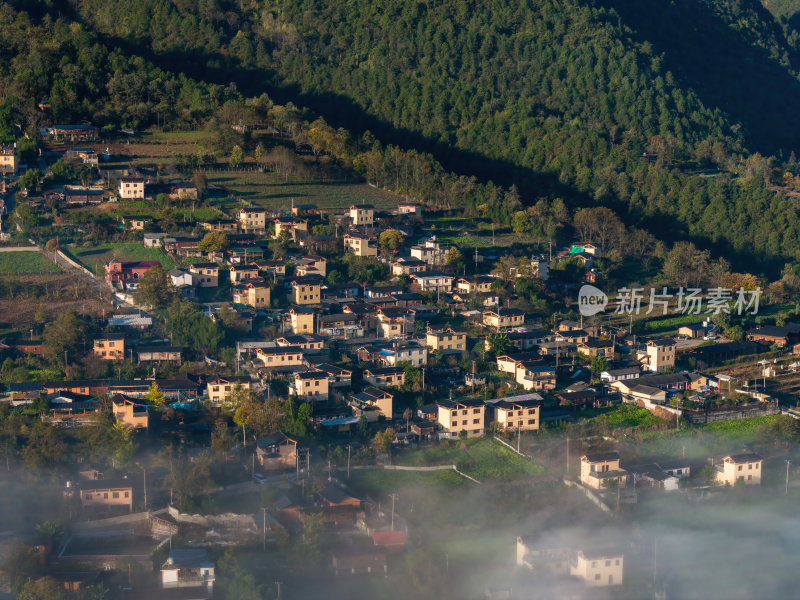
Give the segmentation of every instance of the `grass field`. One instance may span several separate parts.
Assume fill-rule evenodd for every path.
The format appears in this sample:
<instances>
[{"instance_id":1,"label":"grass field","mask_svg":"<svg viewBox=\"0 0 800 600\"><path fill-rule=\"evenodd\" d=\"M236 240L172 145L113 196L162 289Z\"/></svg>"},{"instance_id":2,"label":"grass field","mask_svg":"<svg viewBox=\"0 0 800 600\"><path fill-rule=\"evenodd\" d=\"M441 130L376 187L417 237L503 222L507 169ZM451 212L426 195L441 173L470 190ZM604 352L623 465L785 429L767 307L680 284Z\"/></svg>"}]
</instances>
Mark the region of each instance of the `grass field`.
<instances>
[{"instance_id":1,"label":"grass field","mask_svg":"<svg viewBox=\"0 0 800 600\"><path fill-rule=\"evenodd\" d=\"M492 438L481 438L461 441L454 441L403 454L397 455L396 463L417 466L455 464L459 470L481 481L488 480L507 480L538 475L542 474L544 470L542 466L521 457Z\"/></svg>"},{"instance_id":2,"label":"grass field","mask_svg":"<svg viewBox=\"0 0 800 600\"><path fill-rule=\"evenodd\" d=\"M39 252L30 251L32 252L6 252L0 253L0 275L30 275L52 273L60 273L61 269Z\"/></svg>"},{"instance_id":3,"label":"grass field","mask_svg":"<svg viewBox=\"0 0 800 600\"><path fill-rule=\"evenodd\" d=\"M141 243L105 243L90 248L72 247L67 252L75 259L95 274L102 274L104 264L112 260L135 261L144 260L159 260L165 269L171 269L175 266L173 260L158 249L146 248Z\"/></svg>"},{"instance_id":4,"label":"grass field","mask_svg":"<svg viewBox=\"0 0 800 600\"><path fill-rule=\"evenodd\" d=\"M237 172L207 173L207 185L224 188L230 194L264 208L273 209L291 209L293 199L295 204L314 204L321 208L345 208L351 204L368 203L378 208L396 207L403 198L365 184L332 181L296 180L291 178L287 182L278 174L271 172Z\"/></svg>"}]
</instances>

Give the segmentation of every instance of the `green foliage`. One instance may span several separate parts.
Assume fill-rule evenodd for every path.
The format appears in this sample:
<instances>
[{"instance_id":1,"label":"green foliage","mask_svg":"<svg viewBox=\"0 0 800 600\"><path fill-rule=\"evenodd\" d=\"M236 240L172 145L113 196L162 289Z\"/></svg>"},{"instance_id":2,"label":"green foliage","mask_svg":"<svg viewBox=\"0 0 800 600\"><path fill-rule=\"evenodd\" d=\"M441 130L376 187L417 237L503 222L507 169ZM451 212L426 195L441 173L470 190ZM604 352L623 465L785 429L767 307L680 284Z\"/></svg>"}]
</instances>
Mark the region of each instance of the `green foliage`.
<instances>
[{"instance_id":1,"label":"green foliage","mask_svg":"<svg viewBox=\"0 0 800 600\"><path fill-rule=\"evenodd\" d=\"M136 303L142 306L159 309L167 307L177 296L177 292L167 272L159 265L158 265L145 272L139 281L138 285L134 293L134 299Z\"/></svg>"},{"instance_id":2,"label":"green foliage","mask_svg":"<svg viewBox=\"0 0 800 600\"><path fill-rule=\"evenodd\" d=\"M64 585L51 577L45 577L29 581L24 584L20 593L16 595L17 600L61 600L65 594Z\"/></svg>"},{"instance_id":3,"label":"green foliage","mask_svg":"<svg viewBox=\"0 0 800 600\"><path fill-rule=\"evenodd\" d=\"M218 325L200 311L198 307L190 302L180 301L174 301L167 311L166 329L172 336L172 341L177 345L188 347L198 352L209 353L215 353L223 339L224 335Z\"/></svg>"},{"instance_id":4,"label":"green foliage","mask_svg":"<svg viewBox=\"0 0 800 600\"><path fill-rule=\"evenodd\" d=\"M85 343L89 341L92 328L89 320L85 317L80 316L72 310L65 310L57 315L55 320L45 326L43 340L49 357L53 362L66 360L63 354L67 353L66 361L70 361L68 356L72 356L73 362L77 357L80 347L81 352Z\"/></svg>"},{"instance_id":5,"label":"green foliage","mask_svg":"<svg viewBox=\"0 0 800 600\"><path fill-rule=\"evenodd\" d=\"M165 398L163 393L155 381L152 381L149 389L146 395L147 404L154 409L159 410L163 407Z\"/></svg>"},{"instance_id":6,"label":"green foliage","mask_svg":"<svg viewBox=\"0 0 800 600\"><path fill-rule=\"evenodd\" d=\"M488 344L489 350L497 356L507 354L512 351L513 346L507 335L504 333L491 333L487 335L486 340Z\"/></svg>"},{"instance_id":7,"label":"green foliage","mask_svg":"<svg viewBox=\"0 0 800 600\"><path fill-rule=\"evenodd\" d=\"M40 252L13 252L13 253L0 253L0 275L20 275L50 273L60 273L61 269L57 265L46 258Z\"/></svg>"},{"instance_id":8,"label":"green foliage","mask_svg":"<svg viewBox=\"0 0 800 600\"><path fill-rule=\"evenodd\" d=\"M49 168L48 179L55 184L86 184L87 173L83 165L71 160L59 159Z\"/></svg>"},{"instance_id":9,"label":"green foliage","mask_svg":"<svg viewBox=\"0 0 800 600\"><path fill-rule=\"evenodd\" d=\"M228 236L223 232L216 231L207 233L198 244L198 248L203 252L221 251L226 250L229 246Z\"/></svg>"},{"instance_id":10,"label":"green foliage","mask_svg":"<svg viewBox=\"0 0 800 600\"><path fill-rule=\"evenodd\" d=\"M42 181L45 175L37 168L33 168L28 170L20 177L19 184L20 189L26 189L30 192L35 192L39 190Z\"/></svg>"}]
</instances>

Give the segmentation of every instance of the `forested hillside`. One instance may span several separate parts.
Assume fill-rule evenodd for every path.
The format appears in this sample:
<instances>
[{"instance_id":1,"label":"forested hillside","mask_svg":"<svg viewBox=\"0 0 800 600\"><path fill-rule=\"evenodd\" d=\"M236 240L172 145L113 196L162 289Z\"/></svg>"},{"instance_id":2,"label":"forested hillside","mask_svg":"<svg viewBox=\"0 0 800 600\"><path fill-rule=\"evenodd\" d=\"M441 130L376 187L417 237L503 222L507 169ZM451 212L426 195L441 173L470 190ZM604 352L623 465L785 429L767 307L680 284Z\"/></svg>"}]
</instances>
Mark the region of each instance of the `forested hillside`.
<instances>
[{"instance_id":1,"label":"forested hillside","mask_svg":"<svg viewBox=\"0 0 800 600\"><path fill-rule=\"evenodd\" d=\"M7 14L0 24L1 54L9 61L0 73L18 95L50 99L55 114L69 119L84 116L105 123L178 126L200 123L227 99L268 93L271 98L310 107L335 127L346 126L357 140L367 128L384 144L375 144L369 135L342 153L368 176L370 160L387 161L386 143L431 154L450 171L520 188L522 204L561 197L573 206L605 204L617 211L629 224L647 227L666 241L688 237L721 253L756 260L765 269L800 256L800 238L796 202L764 185L797 168L793 152L800 138L797 34L790 26L777 22L757 0L693 0L669 4L633 0L513 2L507 0L423 2L396 0L274 1L86 0L60 4L16 2L31 15ZM438 180L456 181L424 154L415 154L410 176L374 181L430 201L444 193ZM488 201L491 216L508 222L517 200L483 188L479 195L468 191L458 200L470 214ZM59 42L43 41L44 31L54 32ZM457 185L446 193L459 197Z\"/></svg>"}]
</instances>

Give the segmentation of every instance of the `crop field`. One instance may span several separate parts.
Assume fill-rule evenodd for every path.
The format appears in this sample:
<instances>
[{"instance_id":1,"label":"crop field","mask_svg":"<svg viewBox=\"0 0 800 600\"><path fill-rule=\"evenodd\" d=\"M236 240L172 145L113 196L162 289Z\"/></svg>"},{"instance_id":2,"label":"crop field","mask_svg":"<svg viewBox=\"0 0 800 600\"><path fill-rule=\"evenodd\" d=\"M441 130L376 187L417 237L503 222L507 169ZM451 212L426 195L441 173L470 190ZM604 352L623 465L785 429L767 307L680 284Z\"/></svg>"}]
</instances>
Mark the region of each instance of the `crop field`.
<instances>
[{"instance_id":1,"label":"crop field","mask_svg":"<svg viewBox=\"0 0 800 600\"><path fill-rule=\"evenodd\" d=\"M69 248L68 253L75 259L95 274L102 274L104 265L111 260L136 261L143 260L160 260L164 269L172 269L175 265L171 257L154 248L146 248L140 243L106 243L88 248L76 247Z\"/></svg>"},{"instance_id":2,"label":"crop field","mask_svg":"<svg viewBox=\"0 0 800 600\"><path fill-rule=\"evenodd\" d=\"M459 470L481 481L488 480L506 480L541 475L544 470L542 466L521 457L492 438L481 438L453 441L397 456L397 464L417 466L455 464Z\"/></svg>"},{"instance_id":3,"label":"crop field","mask_svg":"<svg viewBox=\"0 0 800 600\"><path fill-rule=\"evenodd\" d=\"M314 204L321 208L344 208L352 204L365 203L371 204L378 208L394 208L403 199L396 195L365 184L348 182L290 178L287 182L279 174L272 172L246 171L231 171L233 172L207 173L207 182L210 187L216 186L222 188L228 193L258 206L274 210L289 210L293 204Z\"/></svg>"},{"instance_id":4,"label":"crop field","mask_svg":"<svg viewBox=\"0 0 800 600\"><path fill-rule=\"evenodd\" d=\"M0 275L30 275L54 273L60 273L61 269L39 252L32 251L30 252L6 252L0 253Z\"/></svg>"}]
</instances>

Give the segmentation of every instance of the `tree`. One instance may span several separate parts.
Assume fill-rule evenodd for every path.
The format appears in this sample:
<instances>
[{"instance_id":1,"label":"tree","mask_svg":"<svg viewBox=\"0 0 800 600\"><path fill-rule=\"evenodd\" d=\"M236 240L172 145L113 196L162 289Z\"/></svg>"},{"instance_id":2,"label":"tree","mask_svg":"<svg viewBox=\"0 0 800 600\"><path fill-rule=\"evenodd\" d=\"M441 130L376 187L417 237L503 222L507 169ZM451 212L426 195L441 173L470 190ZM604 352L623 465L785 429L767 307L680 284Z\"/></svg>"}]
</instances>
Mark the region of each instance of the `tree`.
<instances>
[{"instance_id":1,"label":"tree","mask_svg":"<svg viewBox=\"0 0 800 600\"><path fill-rule=\"evenodd\" d=\"M63 463L67 455L67 447L60 433L46 422L37 420L28 428L26 441L21 451L21 456L24 462L30 466L41 468L54 468Z\"/></svg>"},{"instance_id":2,"label":"tree","mask_svg":"<svg viewBox=\"0 0 800 600\"><path fill-rule=\"evenodd\" d=\"M529 214L525 211L518 211L513 214L511 223L514 233L522 234L526 234L530 232L533 225Z\"/></svg>"},{"instance_id":3,"label":"tree","mask_svg":"<svg viewBox=\"0 0 800 600\"><path fill-rule=\"evenodd\" d=\"M486 338L490 351L492 352L497 356L501 356L507 354L512 351L513 346L507 335L504 333L489 333Z\"/></svg>"},{"instance_id":4,"label":"tree","mask_svg":"<svg viewBox=\"0 0 800 600\"><path fill-rule=\"evenodd\" d=\"M57 240L55 239L52 239L48 240L45 246L46 251L52 253L56 252L59 248L59 244Z\"/></svg>"},{"instance_id":5,"label":"tree","mask_svg":"<svg viewBox=\"0 0 800 600\"><path fill-rule=\"evenodd\" d=\"M378 242L379 246L386 252L392 254L396 253L404 241L404 237L400 231L393 229L387 229L380 234Z\"/></svg>"},{"instance_id":6,"label":"tree","mask_svg":"<svg viewBox=\"0 0 800 600\"><path fill-rule=\"evenodd\" d=\"M240 166L244 158L244 154L242 149L238 144L232 147L229 163L231 167L236 168Z\"/></svg>"},{"instance_id":7,"label":"tree","mask_svg":"<svg viewBox=\"0 0 800 600\"><path fill-rule=\"evenodd\" d=\"M139 281L139 283L134 293L134 299L137 304L148 308L159 309L167 306L177 297L177 291L168 274L160 264L146 271Z\"/></svg>"},{"instance_id":8,"label":"tree","mask_svg":"<svg viewBox=\"0 0 800 600\"><path fill-rule=\"evenodd\" d=\"M156 381L152 381L149 388L145 398L149 406L155 409L159 409L163 406L165 399L163 393L157 384Z\"/></svg>"},{"instance_id":9,"label":"tree","mask_svg":"<svg viewBox=\"0 0 800 600\"><path fill-rule=\"evenodd\" d=\"M35 192L39 190L41 182L43 179L43 173L39 170L34 168L26 171L19 179L19 187L22 189L26 189L30 192Z\"/></svg>"},{"instance_id":10,"label":"tree","mask_svg":"<svg viewBox=\"0 0 800 600\"><path fill-rule=\"evenodd\" d=\"M199 310L197 306L189 302L179 301L174 301L167 311L166 330L172 335L173 343L182 346L187 346L199 352L208 353L215 353L225 336L217 324Z\"/></svg>"},{"instance_id":11,"label":"tree","mask_svg":"<svg viewBox=\"0 0 800 600\"><path fill-rule=\"evenodd\" d=\"M447 266L454 270L459 270L464 263L464 259L463 255L458 248L451 246L445 254L445 262Z\"/></svg>"},{"instance_id":12,"label":"tree","mask_svg":"<svg viewBox=\"0 0 800 600\"><path fill-rule=\"evenodd\" d=\"M593 374L597 377L603 372L607 370L609 365L608 360L603 356L596 356L591 359L591 370Z\"/></svg>"},{"instance_id":13,"label":"tree","mask_svg":"<svg viewBox=\"0 0 800 600\"><path fill-rule=\"evenodd\" d=\"M227 236L224 232L218 231L214 231L206 234L198 244L198 249L204 253L224 251L229 247L229 241Z\"/></svg>"},{"instance_id":14,"label":"tree","mask_svg":"<svg viewBox=\"0 0 800 600\"><path fill-rule=\"evenodd\" d=\"M75 358L78 351L83 349L83 345L88 341L89 329L87 322L71 309L59 313L53 322L46 325L43 336L44 345L51 360L55 362L59 362L64 359L65 352Z\"/></svg>"},{"instance_id":15,"label":"tree","mask_svg":"<svg viewBox=\"0 0 800 600\"><path fill-rule=\"evenodd\" d=\"M357 425L357 430L358 436L362 439L367 439L369 432L369 427L368 422L366 417L363 413L359 418Z\"/></svg>"},{"instance_id":16,"label":"tree","mask_svg":"<svg viewBox=\"0 0 800 600\"><path fill-rule=\"evenodd\" d=\"M380 453L384 453L390 450L395 437L395 430L390 427L376 434L373 439L372 445L376 452Z\"/></svg>"},{"instance_id":17,"label":"tree","mask_svg":"<svg viewBox=\"0 0 800 600\"><path fill-rule=\"evenodd\" d=\"M39 579L29 581L24 584L20 593L16 596L17 600L60 600L64 598L64 585L51 577L44 577Z\"/></svg>"}]
</instances>

